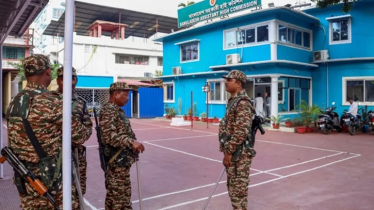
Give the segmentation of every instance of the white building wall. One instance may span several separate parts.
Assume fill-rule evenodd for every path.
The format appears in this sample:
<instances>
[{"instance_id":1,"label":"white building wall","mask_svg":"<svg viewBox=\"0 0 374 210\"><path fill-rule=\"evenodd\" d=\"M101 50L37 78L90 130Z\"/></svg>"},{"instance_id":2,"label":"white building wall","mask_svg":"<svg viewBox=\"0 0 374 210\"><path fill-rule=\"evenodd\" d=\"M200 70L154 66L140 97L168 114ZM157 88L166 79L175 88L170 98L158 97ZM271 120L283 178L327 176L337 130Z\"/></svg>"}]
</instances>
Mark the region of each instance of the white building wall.
<instances>
[{"instance_id":1,"label":"white building wall","mask_svg":"<svg viewBox=\"0 0 374 210\"><path fill-rule=\"evenodd\" d=\"M149 39L145 40L141 38L130 37L130 38L123 40L110 39L110 37L103 36L100 38L94 37L80 36L75 34L73 38L74 43L73 46L73 65L77 70L78 74L101 75L108 75L128 77L144 77L146 72L154 74L156 70L162 70L162 66L158 66L158 57L162 57L162 45L156 44ZM116 54L147 56L149 57L148 65L117 64L115 62ZM59 46L51 46L51 49L58 49L58 59L60 63L63 63L64 45L59 43Z\"/></svg>"}]
</instances>

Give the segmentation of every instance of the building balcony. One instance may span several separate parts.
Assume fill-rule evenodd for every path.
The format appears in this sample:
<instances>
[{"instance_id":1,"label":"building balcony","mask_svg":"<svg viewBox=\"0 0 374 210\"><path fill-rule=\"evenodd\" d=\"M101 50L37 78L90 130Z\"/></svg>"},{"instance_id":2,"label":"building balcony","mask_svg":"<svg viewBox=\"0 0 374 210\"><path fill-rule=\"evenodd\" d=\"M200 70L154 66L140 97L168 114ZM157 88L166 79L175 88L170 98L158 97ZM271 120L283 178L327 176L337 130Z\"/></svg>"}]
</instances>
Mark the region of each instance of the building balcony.
<instances>
[{"instance_id":1,"label":"building balcony","mask_svg":"<svg viewBox=\"0 0 374 210\"><path fill-rule=\"evenodd\" d=\"M117 76L126 77L149 77L150 73L152 75L154 75L156 70L162 70L163 68L162 66L146 65L140 65L122 64L115 64L115 73Z\"/></svg>"},{"instance_id":2,"label":"building balcony","mask_svg":"<svg viewBox=\"0 0 374 210\"><path fill-rule=\"evenodd\" d=\"M27 41L26 38L20 37L22 38L11 37L7 37L9 38L6 38L4 42L4 46L25 46L27 45Z\"/></svg>"},{"instance_id":3,"label":"building balcony","mask_svg":"<svg viewBox=\"0 0 374 210\"><path fill-rule=\"evenodd\" d=\"M15 63L20 64L21 62L20 60L14 59L3 59L2 62L2 68L5 69L17 69L11 65L11 63Z\"/></svg>"}]
</instances>

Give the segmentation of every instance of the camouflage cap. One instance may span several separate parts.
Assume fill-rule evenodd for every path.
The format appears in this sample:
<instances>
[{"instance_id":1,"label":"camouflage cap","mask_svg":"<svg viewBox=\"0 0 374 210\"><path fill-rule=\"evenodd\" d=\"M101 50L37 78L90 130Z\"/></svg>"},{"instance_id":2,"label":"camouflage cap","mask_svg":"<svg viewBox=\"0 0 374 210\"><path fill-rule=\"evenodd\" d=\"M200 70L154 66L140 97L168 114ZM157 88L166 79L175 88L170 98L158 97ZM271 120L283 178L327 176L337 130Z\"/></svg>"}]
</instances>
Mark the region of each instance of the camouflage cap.
<instances>
[{"instance_id":1,"label":"camouflage cap","mask_svg":"<svg viewBox=\"0 0 374 210\"><path fill-rule=\"evenodd\" d=\"M59 77L63 76L63 71L64 67L63 66L61 67L57 70L57 76ZM76 70L73 66L72 71L72 76L77 76Z\"/></svg>"},{"instance_id":2,"label":"camouflage cap","mask_svg":"<svg viewBox=\"0 0 374 210\"><path fill-rule=\"evenodd\" d=\"M110 92L112 92L118 90L132 90L132 88L131 88L124 82L114 82L116 83L112 83L110 86Z\"/></svg>"},{"instance_id":3,"label":"camouflage cap","mask_svg":"<svg viewBox=\"0 0 374 210\"><path fill-rule=\"evenodd\" d=\"M245 83L247 79L246 75L241 71L239 70L232 70L228 75L224 76L221 76L226 79L229 78L236 79L240 81Z\"/></svg>"},{"instance_id":4,"label":"camouflage cap","mask_svg":"<svg viewBox=\"0 0 374 210\"><path fill-rule=\"evenodd\" d=\"M25 73L34 73L38 71L42 71L48 68L50 68L50 62L49 57L44 55L39 54L35 54L33 55L28 57L24 59L23 64L23 68L24 66Z\"/></svg>"}]
</instances>

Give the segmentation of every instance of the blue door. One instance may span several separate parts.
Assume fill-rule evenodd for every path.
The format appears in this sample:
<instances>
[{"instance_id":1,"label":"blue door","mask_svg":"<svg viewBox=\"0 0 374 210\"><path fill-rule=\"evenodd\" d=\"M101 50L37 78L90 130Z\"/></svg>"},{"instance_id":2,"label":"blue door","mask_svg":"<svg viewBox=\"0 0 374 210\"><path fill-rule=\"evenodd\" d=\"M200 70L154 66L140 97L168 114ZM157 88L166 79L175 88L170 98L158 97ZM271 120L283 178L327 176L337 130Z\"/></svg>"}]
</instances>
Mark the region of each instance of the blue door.
<instances>
[{"instance_id":1,"label":"blue door","mask_svg":"<svg viewBox=\"0 0 374 210\"><path fill-rule=\"evenodd\" d=\"M125 106L120 107L124 110L124 111L126 115L128 118L132 118L133 115L132 110L132 106L133 102L132 104L133 98L133 91L130 91L129 94L129 99Z\"/></svg>"},{"instance_id":2,"label":"blue door","mask_svg":"<svg viewBox=\"0 0 374 210\"><path fill-rule=\"evenodd\" d=\"M138 92L139 96L138 101L139 99L139 108L138 112L139 114L139 118L149 118L162 117L163 115L163 89L158 87L149 87L147 88L138 88Z\"/></svg>"}]
</instances>

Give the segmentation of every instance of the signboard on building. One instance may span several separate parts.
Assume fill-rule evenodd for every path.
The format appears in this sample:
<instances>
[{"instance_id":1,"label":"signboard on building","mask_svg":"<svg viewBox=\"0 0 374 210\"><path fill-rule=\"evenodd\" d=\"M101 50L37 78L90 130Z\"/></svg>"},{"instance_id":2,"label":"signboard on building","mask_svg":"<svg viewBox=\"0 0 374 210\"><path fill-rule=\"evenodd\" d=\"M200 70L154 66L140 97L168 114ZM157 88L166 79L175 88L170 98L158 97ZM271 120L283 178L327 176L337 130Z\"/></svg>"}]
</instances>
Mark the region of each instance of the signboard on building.
<instances>
[{"instance_id":1,"label":"signboard on building","mask_svg":"<svg viewBox=\"0 0 374 210\"><path fill-rule=\"evenodd\" d=\"M219 17L230 14L261 5L261 0L204 0L189 6L187 6L178 10L178 28L191 25L199 22L208 20L214 18Z\"/></svg>"}]
</instances>

